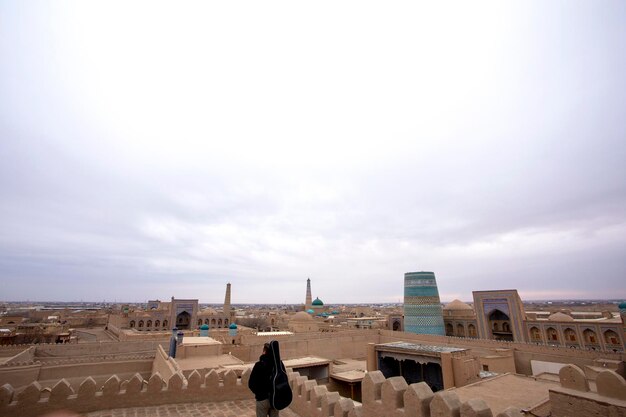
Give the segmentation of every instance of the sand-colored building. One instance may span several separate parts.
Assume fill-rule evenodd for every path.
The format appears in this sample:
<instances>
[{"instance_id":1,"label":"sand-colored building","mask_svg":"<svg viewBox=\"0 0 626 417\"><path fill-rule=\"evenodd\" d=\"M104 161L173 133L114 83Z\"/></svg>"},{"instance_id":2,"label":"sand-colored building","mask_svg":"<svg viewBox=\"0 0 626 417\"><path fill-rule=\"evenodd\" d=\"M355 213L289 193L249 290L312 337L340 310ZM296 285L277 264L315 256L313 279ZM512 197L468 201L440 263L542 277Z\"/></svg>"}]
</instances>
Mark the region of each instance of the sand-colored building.
<instances>
[{"instance_id":1,"label":"sand-colored building","mask_svg":"<svg viewBox=\"0 0 626 417\"><path fill-rule=\"evenodd\" d=\"M516 290L498 290L494 291L473 291L474 300L473 307L456 299L443 308L443 313L446 335L450 336L531 343L552 346L561 346L574 349L623 352L625 348L624 320L626 313L595 312L578 312L566 311L538 312L524 311L523 304ZM626 312L626 307L619 310Z\"/></svg>"},{"instance_id":2,"label":"sand-colored building","mask_svg":"<svg viewBox=\"0 0 626 417\"><path fill-rule=\"evenodd\" d=\"M158 300L149 300L146 309L131 310L129 306L122 306L121 310L110 315L107 326L109 330L118 335L129 330L136 332L168 332L174 328L181 330L192 330L197 329L204 324L208 325L210 329L227 329L235 318L235 313L231 306L231 284L227 283L225 300L222 312L209 307L201 310L197 299L179 299L172 297L170 302L165 302Z\"/></svg>"}]
</instances>

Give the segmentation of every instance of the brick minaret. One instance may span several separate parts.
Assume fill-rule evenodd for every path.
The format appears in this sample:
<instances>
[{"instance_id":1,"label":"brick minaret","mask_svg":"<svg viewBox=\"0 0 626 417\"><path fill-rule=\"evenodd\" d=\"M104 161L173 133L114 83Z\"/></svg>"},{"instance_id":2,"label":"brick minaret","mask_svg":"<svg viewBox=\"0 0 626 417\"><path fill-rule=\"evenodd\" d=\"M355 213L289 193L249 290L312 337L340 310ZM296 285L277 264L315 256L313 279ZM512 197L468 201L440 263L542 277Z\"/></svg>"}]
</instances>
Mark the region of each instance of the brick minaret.
<instances>
[{"instance_id":1,"label":"brick minaret","mask_svg":"<svg viewBox=\"0 0 626 417\"><path fill-rule=\"evenodd\" d=\"M227 282L224 304L223 309L224 313L229 319L232 314L231 303L231 284Z\"/></svg>"},{"instance_id":2,"label":"brick minaret","mask_svg":"<svg viewBox=\"0 0 626 417\"><path fill-rule=\"evenodd\" d=\"M306 294L305 307L305 311L311 309L312 305L312 300L311 289L310 278L307 278L307 287Z\"/></svg>"}]
</instances>

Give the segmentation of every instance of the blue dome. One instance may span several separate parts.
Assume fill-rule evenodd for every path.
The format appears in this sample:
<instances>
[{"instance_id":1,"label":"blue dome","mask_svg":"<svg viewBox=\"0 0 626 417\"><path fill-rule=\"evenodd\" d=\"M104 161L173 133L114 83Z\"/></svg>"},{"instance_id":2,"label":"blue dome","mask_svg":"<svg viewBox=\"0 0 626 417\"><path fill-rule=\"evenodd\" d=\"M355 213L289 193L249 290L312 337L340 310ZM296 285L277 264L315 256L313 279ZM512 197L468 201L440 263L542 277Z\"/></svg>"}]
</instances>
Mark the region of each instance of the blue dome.
<instances>
[{"instance_id":1,"label":"blue dome","mask_svg":"<svg viewBox=\"0 0 626 417\"><path fill-rule=\"evenodd\" d=\"M620 306L618 306L620 310L625 310L626 308L626 301L623 302L618 305Z\"/></svg>"},{"instance_id":2,"label":"blue dome","mask_svg":"<svg viewBox=\"0 0 626 417\"><path fill-rule=\"evenodd\" d=\"M308 312L306 313L313 314L315 313L314 310L310 309L306 311Z\"/></svg>"},{"instance_id":3,"label":"blue dome","mask_svg":"<svg viewBox=\"0 0 626 417\"><path fill-rule=\"evenodd\" d=\"M231 323L233 324L230 324L229 329L236 329L238 328L236 324L235 323Z\"/></svg>"},{"instance_id":4,"label":"blue dome","mask_svg":"<svg viewBox=\"0 0 626 417\"><path fill-rule=\"evenodd\" d=\"M316 298L312 303L313 306L322 306L325 304L318 298Z\"/></svg>"},{"instance_id":5,"label":"blue dome","mask_svg":"<svg viewBox=\"0 0 626 417\"><path fill-rule=\"evenodd\" d=\"M206 324L204 324L200 326L200 330L209 330L209 326Z\"/></svg>"}]
</instances>

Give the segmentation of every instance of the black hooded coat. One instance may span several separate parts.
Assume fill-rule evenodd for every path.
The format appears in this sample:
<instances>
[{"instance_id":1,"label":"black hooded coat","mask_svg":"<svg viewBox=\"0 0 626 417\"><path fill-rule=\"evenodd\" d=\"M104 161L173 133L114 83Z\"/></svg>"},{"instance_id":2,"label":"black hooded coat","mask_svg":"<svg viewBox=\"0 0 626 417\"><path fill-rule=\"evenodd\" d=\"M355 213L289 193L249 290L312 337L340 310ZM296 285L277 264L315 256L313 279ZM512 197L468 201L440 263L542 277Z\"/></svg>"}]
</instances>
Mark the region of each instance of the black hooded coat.
<instances>
[{"instance_id":1,"label":"black hooded coat","mask_svg":"<svg viewBox=\"0 0 626 417\"><path fill-rule=\"evenodd\" d=\"M258 402L269 398L271 407L280 410L288 406L292 400L292 393L289 384L284 365L280 358L280 353L278 341L271 341L266 353L261 355L258 362L256 362L251 373L248 385L250 389L255 395L255 398Z\"/></svg>"}]
</instances>

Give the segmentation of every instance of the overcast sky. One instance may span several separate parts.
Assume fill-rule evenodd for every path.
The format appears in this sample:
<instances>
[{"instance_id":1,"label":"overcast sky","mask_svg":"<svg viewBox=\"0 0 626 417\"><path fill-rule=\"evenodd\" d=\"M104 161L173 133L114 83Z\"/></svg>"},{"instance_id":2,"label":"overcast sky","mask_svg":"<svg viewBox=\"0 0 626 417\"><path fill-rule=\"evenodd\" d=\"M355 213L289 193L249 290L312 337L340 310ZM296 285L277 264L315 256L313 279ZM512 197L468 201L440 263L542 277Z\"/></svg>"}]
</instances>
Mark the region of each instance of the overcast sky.
<instances>
[{"instance_id":1,"label":"overcast sky","mask_svg":"<svg viewBox=\"0 0 626 417\"><path fill-rule=\"evenodd\" d=\"M304 303L307 276L312 280L313 295L327 303L397 302L403 299L403 273L410 271L435 271L442 300L471 300L473 290L518 288L523 299L568 298L626 298L626 3L620 1L423 2L167 2L46 2L0 1L0 300L92 300L143 301L156 298L198 298L201 302L222 303L226 282L232 282L232 303Z\"/></svg>"}]
</instances>

